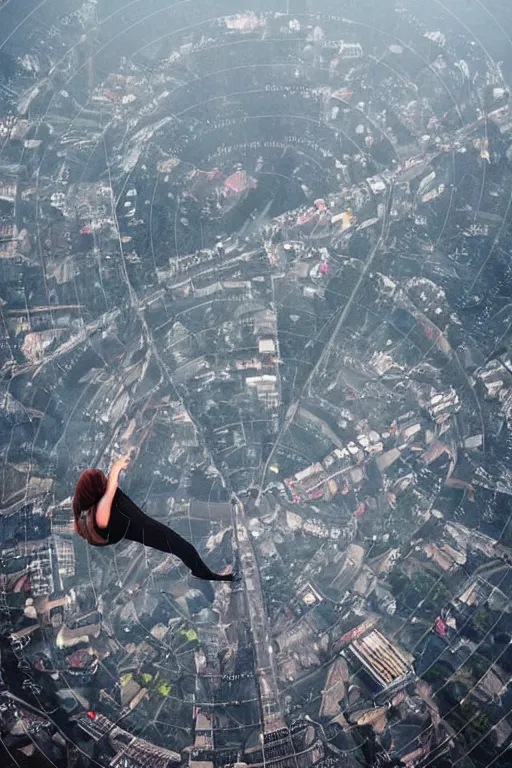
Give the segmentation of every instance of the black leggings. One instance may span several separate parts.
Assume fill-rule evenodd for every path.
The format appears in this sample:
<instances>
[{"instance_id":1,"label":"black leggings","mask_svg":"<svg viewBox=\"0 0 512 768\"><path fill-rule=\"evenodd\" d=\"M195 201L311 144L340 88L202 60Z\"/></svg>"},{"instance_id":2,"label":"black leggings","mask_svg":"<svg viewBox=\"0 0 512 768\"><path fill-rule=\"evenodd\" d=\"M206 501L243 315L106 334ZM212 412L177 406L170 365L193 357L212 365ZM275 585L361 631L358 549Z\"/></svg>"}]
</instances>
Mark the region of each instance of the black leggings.
<instances>
[{"instance_id":1,"label":"black leggings","mask_svg":"<svg viewBox=\"0 0 512 768\"><path fill-rule=\"evenodd\" d=\"M174 555L182 560L186 567L190 569L193 575L201 579L219 581L228 581L232 579L231 574L225 575L215 573L206 565L193 545L171 529L159 522L149 518L141 528L130 525L124 538L139 542L153 549Z\"/></svg>"},{"instance_id":2,"label":"black leggings","mask_svg":"<svg viewBox=\"0 0 512 768\"><path fill-rule=\"evenodd\" d=\"M232 581L232 574L218 574L214 572L206 565L193 545L167 526L145 514L121 489L117 489L111 513L109 539L112 544L124 539L138 542L146 546L165 553L174 555L182 560L193 575L201 579L213 581Z\"/></svg>"}]
</instances>

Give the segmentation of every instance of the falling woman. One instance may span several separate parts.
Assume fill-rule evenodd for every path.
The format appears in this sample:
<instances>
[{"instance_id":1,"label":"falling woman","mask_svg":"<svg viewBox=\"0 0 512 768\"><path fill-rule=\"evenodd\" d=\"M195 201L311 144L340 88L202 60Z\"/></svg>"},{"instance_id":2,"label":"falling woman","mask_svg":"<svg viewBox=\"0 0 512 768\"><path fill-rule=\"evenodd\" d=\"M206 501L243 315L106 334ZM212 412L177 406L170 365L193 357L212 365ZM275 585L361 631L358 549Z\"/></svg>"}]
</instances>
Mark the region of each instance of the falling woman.
<instances>
[{"instance_id":1,"label":"falling woman","mask_svg":"<svg viewBox=\"0 0 512 768\"><path fill-rule=\"evenodd\" d=\"M112 545L124 540L134 541L151 548L180 558L195 577L209 581L233 581L233 575L230 568L223 573L214 573L203 561L194 546L170 528L146 515L118 486L120 473L129 466L131 453L113 461L108 477L100 469L87 469L81 474L76 486L72 504L76 532L92 546L103 546Z\"/></svg>"}]
</instances>

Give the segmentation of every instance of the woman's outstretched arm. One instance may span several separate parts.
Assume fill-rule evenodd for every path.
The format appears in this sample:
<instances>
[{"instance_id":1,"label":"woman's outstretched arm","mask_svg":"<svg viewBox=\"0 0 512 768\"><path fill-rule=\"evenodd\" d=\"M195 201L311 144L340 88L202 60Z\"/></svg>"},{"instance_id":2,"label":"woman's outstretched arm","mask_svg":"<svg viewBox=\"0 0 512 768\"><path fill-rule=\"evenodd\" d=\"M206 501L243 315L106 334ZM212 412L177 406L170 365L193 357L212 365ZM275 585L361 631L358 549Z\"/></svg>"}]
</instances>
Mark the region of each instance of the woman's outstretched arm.
<instances>
[{"instance_id":1,"label":"woman's outstretched arm","mask_svg":"<svg viewBox=\"0 0 512 768\"><path fill-rule=\"evenodd\" d=\"M107 527L110 519L112 502L118 486L119 474L128 467L131 456L129 453L113 462L108 478L106 490L97 505L95 517L96 523L98 527L103 529Z\"/></svg>"}]
</instances>

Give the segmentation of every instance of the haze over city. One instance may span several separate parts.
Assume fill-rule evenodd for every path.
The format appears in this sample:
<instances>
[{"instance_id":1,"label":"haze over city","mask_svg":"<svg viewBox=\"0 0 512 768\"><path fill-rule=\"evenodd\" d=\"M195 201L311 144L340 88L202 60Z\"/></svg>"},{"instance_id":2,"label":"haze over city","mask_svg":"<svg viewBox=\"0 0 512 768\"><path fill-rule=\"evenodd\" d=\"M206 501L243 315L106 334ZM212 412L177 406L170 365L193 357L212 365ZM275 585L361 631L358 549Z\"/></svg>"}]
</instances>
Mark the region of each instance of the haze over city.
<instances>
[{"instance_id":1,"label":"haze over city","mask_svg":"<svg viewBox=\"0 0 512 768\"><path fill-rule=\"evenodd\" d=\"M1 766L157 768L388 768L507 768L512 744L512 524L512 293L511 289L512 119L509 82L512 75L512 18L506 0L261 0L247 6L235 0L123 0L0 1L0 724ZM131 448L134 453L118 484L146 514L184 536L218 574L233 566L233 582L193 580L179 559L126 539L107 548L91 547L75 532L72 503L77 478L88 468L108 469Z\"/></svg>"}]
</instances>

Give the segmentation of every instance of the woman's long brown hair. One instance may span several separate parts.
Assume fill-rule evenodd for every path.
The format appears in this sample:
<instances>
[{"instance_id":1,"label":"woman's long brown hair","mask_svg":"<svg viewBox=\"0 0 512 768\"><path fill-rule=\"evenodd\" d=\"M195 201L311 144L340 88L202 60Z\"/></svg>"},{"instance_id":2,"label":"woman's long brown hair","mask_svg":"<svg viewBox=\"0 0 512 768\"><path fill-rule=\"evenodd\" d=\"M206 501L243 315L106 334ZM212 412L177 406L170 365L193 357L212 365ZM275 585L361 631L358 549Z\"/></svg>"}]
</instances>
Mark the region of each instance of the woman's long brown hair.
<instances>
[{"instance_id":1,"label":"woman's long brown hair","mask_svg":"<svg viewBox=\"0 0 512 768\"><path fill-rule=\"evenodd\" d=\"M75 523L75 530L80 536L92 544L106 544L105 539L101 537L94 527L94 518L96 510L96 506L105 492L107 485L107 479L103 471L96 469L88 469L81 473L75 489L72 505Z\"/></svg>"}]
</instances>

